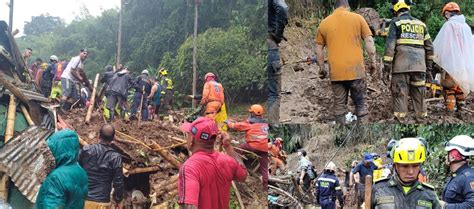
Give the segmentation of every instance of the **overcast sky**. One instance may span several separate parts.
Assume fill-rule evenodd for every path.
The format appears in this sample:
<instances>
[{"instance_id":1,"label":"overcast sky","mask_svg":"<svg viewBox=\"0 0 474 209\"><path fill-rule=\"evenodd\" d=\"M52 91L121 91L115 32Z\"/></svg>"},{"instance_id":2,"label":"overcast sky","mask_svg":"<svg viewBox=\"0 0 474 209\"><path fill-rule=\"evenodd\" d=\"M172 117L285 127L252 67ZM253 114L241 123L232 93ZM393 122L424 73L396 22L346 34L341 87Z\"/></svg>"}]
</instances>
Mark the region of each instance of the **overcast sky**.
<instances>
[{"instance_id":1,"label":"overcast sky","mask_svg":"<svg viewBox=\"0 0 474 209\"><path fill-rule=\"evenodd\" d=\"M23 33L23 28L25 21L31 21L31 16L37 16L41 14L49 13L50 16L58 16L65 20L68 25L79 13L79 9L81 5L85 5L92 16L97 16L101 14L103 10L120 7L120 0L14 0L14 8L13 29L19 29L21 34ZM0 0L0 20L5 20L8 25L9 17L9 9L8 4L11 0Z\"/></svg>"}]
</instances>

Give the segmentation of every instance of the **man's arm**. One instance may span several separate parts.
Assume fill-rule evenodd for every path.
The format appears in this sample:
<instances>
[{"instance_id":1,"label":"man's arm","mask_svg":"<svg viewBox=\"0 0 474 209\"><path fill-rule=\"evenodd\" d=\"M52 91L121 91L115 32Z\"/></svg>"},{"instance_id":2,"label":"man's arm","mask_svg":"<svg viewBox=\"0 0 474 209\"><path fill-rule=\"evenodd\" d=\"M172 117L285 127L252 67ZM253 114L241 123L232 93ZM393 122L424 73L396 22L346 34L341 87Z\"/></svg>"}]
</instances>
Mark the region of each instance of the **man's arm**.
<instances>
[{"instance_id":1,"label":"man's arm","mask_svg":"<svg viewBox=\"0 0 474 209\"><path fill-rule=\"evenodd\" d=\"M230 129L233 129L237 131L246 131L250 129L250 124L246 122L235 122L237 123L232 122L228 122L227 124Z\"/></svg>"},{"instance_id":2,"label":"man's arm","mask_svg":"<svg viewBox=\"0 0 474 209\"><path fill-rule=\"evenodd\" d=\"M374 40L372 36L368 36L364 39L365 43L365 47L369 57L370 69L369 73L371 74L375 73L376 67L376 52Z\"/></svg>"},{"instance_id":3,"label":"man's arm","mask_svg":"<svg viewBox=\"0 0 474 209\"><path fill-rule=\"evenodd\" d=\"M450 209L469 208L474 208L474 187L473 189L474 181L474 177L470 176L471 177L466 177L465 181L463 181L463 184L459 187L463 188L460 190L464 192L464 202L460 203L454 203L456 204L448 203L446 205L446 209Z\"/></svg>"},{"instance_id":4,"label":"man's arm","mask_svg":"<svg viewBox=\"0 0 474 209\"><path fill-rule=\"evenodd\" d=\"M275 16L276 23L274 26L274 30L272 34L277 44L280 43L283 38L284 31L285 27L288 22L288 7L284 0L272 0L272 5L275 12Z\"/></svg>"},{"instance_id":5,"label":"man's arm","mask_svg":"<svg viewBox=\"0 0 474 209\"><path fill-rule=\"evenodd\" d=\"M336 179L335 186L335 190L336 196L339 202L342 208L344 206L343 193L341 189L341 187L338 179Z\"/></svg>"},{"instance_id":6,"label":"man's arm","mask_svg":"<svg viewBox=\"0 0 474 209\"><path fill-rule=\"evenodd\" d=\"M429 73L431 73L433 70L433 58L434 60L433 44L430 35L427 28L425 27L424 47L425 51L426 61L426 66Z\"/></svg>"},{"instance_id":7,"label":"man's arm","mask_svg":"<svg viewBox=\"0 0 474 209\"><path fill-rule=\"evenodd\" d=\"M153 98L153 96L157 90L157 86L156 85L152 85L154 86L152 87L150 93L147 97L147 99L149 99Z\"/></svg>"},{"instance_id":8,"label":"man's arm","mask_svg":"<svg viewBox=\"0 0 474 209\"><path fill-rule=\"evenodd\" d=\"M179 169L178 184L178 204L180 204L180 208L195 208L199 205L200 185L199 178L199 174L191 167L183 163Z\"/></svg>"},{"instance_id":9,"label":"man's arm","mask_svg":"<svg viewBox=\"0 0 474 209\"><path fill-rule=\"evenodd\" d=\"M320 68L320 71L326 71L325 68L324 58L324 54L323 49L324 49L324 45L316 44L316 56L319 68Z\"/></svg>"},{"instance_id":10,"label":"man's arm","mask_svg":"<svg viewBox=\"0 0 474 209\"><path fill-rule=\"evenodd\" d=\"M123 173L122 166L122 159L120 155L117 155L117 156L114 163L113 184L114 191L113 196L113 198L116 203L120 203L122 200L123 199L124 187Z\"/></svg>"},{"instance_id":11,"label":"man's arm","mask_svg":"<svg viewBox=\"0 0 474 209\"><path fill-rule=\"evenodd\" d=\"M384 58L383 57L384 64L388 64L391 65L393 61L395 53L396 42L397 38L397 28L395 24L395 20L390 23L388 35L386 41L385 49Z\"/></svg>"},{"instance_id":12,"label":"man's arm","mask_svg":"<svg viewBox=\"0 0 474 209\"><path fill-rule=\"evenodd\" d=\"M208 98L210 90L210 85L207 83L204 84L204 85L201 99L200 104L203 105L207 103ZM195 96L197 95L192 95Z\"/></svg>"}]
</instances>

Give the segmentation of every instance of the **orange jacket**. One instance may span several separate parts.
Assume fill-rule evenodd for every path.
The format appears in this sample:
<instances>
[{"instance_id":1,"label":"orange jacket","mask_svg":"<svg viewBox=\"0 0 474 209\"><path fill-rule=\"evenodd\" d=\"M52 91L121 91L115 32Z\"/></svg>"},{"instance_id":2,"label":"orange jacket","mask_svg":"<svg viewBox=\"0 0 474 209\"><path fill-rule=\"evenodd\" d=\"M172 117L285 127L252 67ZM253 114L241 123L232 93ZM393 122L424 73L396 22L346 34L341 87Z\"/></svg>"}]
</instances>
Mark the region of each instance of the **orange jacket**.
<instances>
[{"instance_id":1,"label":"orange jacket","mask_svg":"<svg viewBox=\"0 0 474 209\"><path fill-rule=\"evenodd\" d=\"M280 152L280 148L273 144L271 144L270 148L269 146L269 151L272 156L277 158L281 158Z\"/></svg>"},{"instance_id":2,"label":"orange jacket","mask_svg":"<svg viewBox=\"0 0 474 209\"><path fill-rule=\"evenodd\" d=\"M247 121L244 122L230 123L229 122L228 127L237 131L245 131L246 133L246 142L253 148L261 151L268 152L268 131L269 127L267 123L250 123Z\"/></svg>"},{"instance_id":3,"label":"orange jacket","mask_svg":"<svg viewBox=\"0 0 474 209\"><path fill-rule=\"evenodd\" d=\"M205 104L209 102L215 101L219 101L222 105L224 102L224 90L221 84L215 81L211 81L213 80L206 82L204 85L201 102L201 104Z\"/></svg>"}]
</instances>

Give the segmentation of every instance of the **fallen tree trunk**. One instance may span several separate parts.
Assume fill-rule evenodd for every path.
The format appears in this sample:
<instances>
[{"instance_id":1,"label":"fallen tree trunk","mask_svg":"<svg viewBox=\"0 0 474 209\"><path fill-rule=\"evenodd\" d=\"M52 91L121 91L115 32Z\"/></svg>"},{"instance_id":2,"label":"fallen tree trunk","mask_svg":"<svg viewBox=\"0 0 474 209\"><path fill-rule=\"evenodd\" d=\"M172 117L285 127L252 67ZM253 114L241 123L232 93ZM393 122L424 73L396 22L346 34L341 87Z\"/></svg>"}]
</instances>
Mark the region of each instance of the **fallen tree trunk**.
<instances>
[{"instance_id":1,"label":"fallen tree trunk","mask_svg":"<svg viewBox=\"0 0 474 209\"><path fill-rule=\"evenodd\" d=\"M158 171L162 169L160 166L153 166L149 167L141 168L136 168L124 171L123 173L125 177L129 177L127 176L137 174L144 173L153 172Z\"/></svg>"}]
</instances>

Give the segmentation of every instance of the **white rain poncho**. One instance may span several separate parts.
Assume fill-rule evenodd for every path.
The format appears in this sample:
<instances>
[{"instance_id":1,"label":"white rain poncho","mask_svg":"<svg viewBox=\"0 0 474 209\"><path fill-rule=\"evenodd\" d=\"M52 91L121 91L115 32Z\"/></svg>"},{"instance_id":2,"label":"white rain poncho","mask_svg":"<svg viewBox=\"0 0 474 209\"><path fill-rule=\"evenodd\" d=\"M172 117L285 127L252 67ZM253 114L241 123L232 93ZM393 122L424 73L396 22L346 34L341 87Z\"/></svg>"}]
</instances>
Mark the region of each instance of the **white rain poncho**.
<instances>
[{"instance_id":1,"label":"white rain poncho","mask_svg":"<svg viewBox=\"0 0 474 209\"><path fill-rule=\"evenodd\" d=\"M442 27L433 43L435 57L434 62L436 63L449 73L458 84L459 84L465 95L474 90L474 37L470 28L466 23L464 15L457 15L450 18Z\"/></svg>"}]
</instances>

